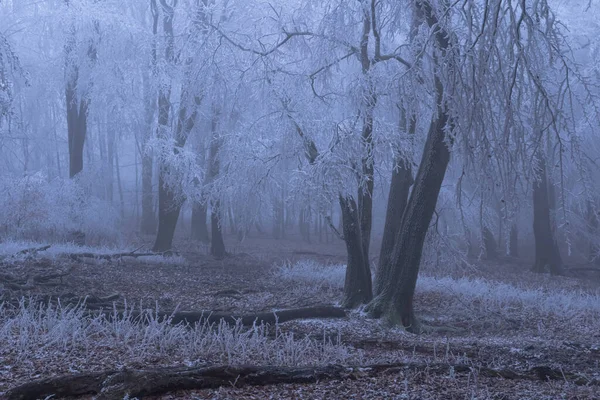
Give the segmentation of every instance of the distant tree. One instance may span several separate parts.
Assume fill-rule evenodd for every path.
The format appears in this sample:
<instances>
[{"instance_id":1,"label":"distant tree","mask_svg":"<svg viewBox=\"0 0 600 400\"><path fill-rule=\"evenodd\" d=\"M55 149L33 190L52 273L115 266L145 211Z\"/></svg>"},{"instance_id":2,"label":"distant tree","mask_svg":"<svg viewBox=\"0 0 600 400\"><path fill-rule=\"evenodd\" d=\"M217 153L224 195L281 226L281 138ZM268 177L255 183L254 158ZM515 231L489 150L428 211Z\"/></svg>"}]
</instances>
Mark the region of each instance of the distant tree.
<instances>
[{"instance_id":1,"label":"distant tree","mask_svg":"<svg viewBox=\"0 0 600 400\"><path fill-rule=\"evenodd\" d=\"M80 43L77 37L78 33L74 22L70 25L65 46L65 94L67 118L69 158L69 175L71 179L83 170L83 153L88 127L88 113L91 100L90 91L92 84L91 80L85 80L80 77L82 69L89 71L97 61L97 52L96 41L100 34L98 21L94 21L94 30L97 38L90 38L87 43ZM87 47L83 60L79 55L81 46ZM64 0L68 8L70 4L70 0Z\"/></svg>"},{"instance_id":2,"label":"distant tree","mask_svg":"<svg viewBox=\"0 0 600 400\"><path fill-rule=\"evenodd\" d=\"M554 230L552 226L549 188L547 174L546 158L539 153L534 156L534 161L538 176L533 183L533 227L535 242L535 260L533 268L533 272L547 272L558 275L563 273L563 264L562 259Z\"/></svg>"},{"instance_id":3,"label":"distant tree","mask_svg":"<svg viewBox=\"0 0 600 400\"><path fill-rule=\"evenodd\" d=\"M185 61L182 85L178 112L172 116L175 120L175 129L173 133L169 132L170 121L169 116L171 105L170 99L171 91L171 84L163 85L159 91L158 110L159 114L158 119L159 124L157 137L161 144L161 154L159 159L158 218L158 228L153 250L163 252L171 249L174 235L182 204L184 200L182 178L177 172L174 164L168 162L169 158L176 160L182 152L187 140L195 125L202 100L202 93L192 93L192 71L195 57L191 55ZM173 0L173 4L168 4L167 0L160 0L163 14L163 28L166 37L165 50L165 62L171 67L175 62L175 51L173 22L177 0ZM195 32L191 37L200 34Z\"/></svg>"},{"instance_id":4,"label":"distant tree","mask_svg":"<svg viewBox=\"0 0 600 400\"><path fill-rule=\"evenodd\" d=\"M12 77L14 72L23 73L19 59L13 51L8 39L0 32L0 129L2 126L3 120L8 117L9 112L10 112L13 99L13 84Z\"/></svg>"},{"instance_id":5,"label":"distant tree","mask_svg":"<svg viewBox=\"0 0 600 400\"><path fill-rule=\"evenodd\" d=\"M152 23L152 42L150 71L145 70L142 74L143 87L145 124L143 130L140 148L142 163L142 169L141 173L142 177L141 224L141 232L147 234L155 234L157 223L154 205L153 178L153 165L154 158L148 144L153 136L151 131L153 126L154 118L156 111L156 104L155 91L150 89L153 87L151 80L158 81L158 59L157 50L159 14L156 0L150 0Z\"/></svg>"},{"instance_id":6,"label":"distant tree","mask_svg":"<svg viewBox=\"0 0 600 400\"><path fill-rule=\"evenodd\" d=\"M220 111L216 106L212 111L211 126L211 135L210 148L208 162L208 170L206 185L213 183L214 180L218 178L220 171L220 166L219 153L222 141L219 131L219 127ZM225 257L226 253L223 237L223 216L220 199L216 198L211 201L211 246L210 251L213 256L217 258L221 258Z\"/></svg>"}]
</instances>

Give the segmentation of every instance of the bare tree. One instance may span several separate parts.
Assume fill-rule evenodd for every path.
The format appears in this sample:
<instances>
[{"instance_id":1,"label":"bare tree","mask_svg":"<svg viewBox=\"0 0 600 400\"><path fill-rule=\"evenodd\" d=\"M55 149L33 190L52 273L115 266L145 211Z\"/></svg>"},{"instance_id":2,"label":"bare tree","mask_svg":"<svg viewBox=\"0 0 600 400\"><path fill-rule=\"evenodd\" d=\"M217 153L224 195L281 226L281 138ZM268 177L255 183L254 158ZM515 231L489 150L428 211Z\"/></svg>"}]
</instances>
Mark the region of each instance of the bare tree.
<instances>
[{"instance_id":1,"label":"bare tree","mask_svg":"<svg viewBox=\"0 0 600 400\"><path fill-rule=\"evenodd\" d=\"M83 66L77 56L77 33L74 23L70 29L65 46L65 78L66 82L65 93L67 115L69 158L69 176L72 178L83 170L83 155L84 147L88 126L88 120L87 120L90 102L89 91L92 82L82 82L80 79L80 69L83 67L91 68L92 64L96 62L97 58L97 52L96 45L93 38L88 44L87 55L88 59L84 62L88 64ZM99 23L95 22L94 27L97 34L99 34ZM85 91L81 91L81 87L86 87ZM69 1L65 0L68 6Z\"/></svg>"},{"instance_id":2,"label":"bare tree","mask_svg":"<svg viewBox=\"0 0 600 400\"><path fill-rule=\"evenodd\" d=\"M533 268L533 272L549 272L553 274L563 274L563 264L558 245L552 225L550 206L550 196L548 184L546 161L543 155L536 153L534 161L538 170L538 177L533 184L533 207L534 213L533 226L535 241L535 262Z\"/></svg>"},{"instance_id":3,"label":"bare tree","mask_svg":"<svg viewBox=\"0 0 600 400\"><path fill-rule=\"evenodd\" d=\"M221 204L220 199L216 198L211 203L211 247L210 251L212 256L219 258L225 257L226 251L223 238L222 215ZM208 161L209 167L209 171L206 184L212 183L218 177L220 169L219 152L221 145L221 140L218 129L220 112L216 106L213 110L211 122L211 137L209 157Z\"/></svg>"},{"instance_id":4,"label":"bare tree","mask_svg":"<svg viewBox=\"0 0 600 400\"><path fill-rule=\"evenodd\" d=\"M144 71L142 78L145 102L144 107L144 119L145 125L143 130L140 148L140 154L142 161L142 199L141 203L142 207L141 228L141 233L151 234L155 233L157 224L154 206L153 183L153 155L148 147L148 143L152 136L151 132L153 124L156 106L156 100L152 96L155 92L150 90L151 85L149 72ZM156 81L158 80L157 51L157 42L159 15L156 0L151 0L152 29L153 37L151 55L151 72L152 78Z\"/></svg>"},{"instance_id":5,"label":"bare tree","mask_svg":"<svg viewBox=\"0 0 600 400\"><path fill-rule=\"evenodd\" d=\"M177 177L168 182L167 176L172 172L169 165L166 161L170 157L179 155L196 123L198 112L202 99L199 95L191 95L189 86L191 77L189 67L192 61L188 59L186 63L188 67L181 92L179 110L177 115L173 137L174 141L171 146L168 133L170 101L170 88L160 91L159 100L159 130L158 138L163 140L164 147L159 166L159 183L158 196L159 200L158 221L158 229L153 251L166 251L171 249L173 239L183 200L181 189L182 182ZM167 0L160 0L164 14L163 21L163 26L167 39L165 50L165 58L169 64L174 62L174 46L173 27L174 9L178 0L174 0L172 5L167 4Z\"/></svg>"}]
</instances>

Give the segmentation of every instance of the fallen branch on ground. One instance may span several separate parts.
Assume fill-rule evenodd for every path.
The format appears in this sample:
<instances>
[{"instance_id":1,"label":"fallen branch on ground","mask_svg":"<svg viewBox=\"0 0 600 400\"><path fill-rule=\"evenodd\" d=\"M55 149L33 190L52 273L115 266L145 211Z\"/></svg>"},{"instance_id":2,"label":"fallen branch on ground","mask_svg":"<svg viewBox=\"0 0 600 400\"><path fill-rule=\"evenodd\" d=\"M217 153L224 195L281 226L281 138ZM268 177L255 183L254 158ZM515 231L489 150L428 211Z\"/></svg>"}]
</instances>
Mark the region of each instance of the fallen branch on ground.
<instances>
[{"instance_id":1,"label":"fallen branch on ground","mask_svg":"<svg viewBox=\"0 0 600 400\"><path fill-rule=\"evenodd\" d=\"M111 253L107 254L87 252L79 253L69 253L63 254L73 260L78 260L81 258L91 258L105 260L110 260L119 259L125 257L130 257L134 258L150 256L170 256L175 254L171 251L161 252L155 252L137 253L139 248L129 252Z\"/></svg>"},{"instance_id":2,"label":"fallen branch on ground","mask_svg":"<svg viewBox=\"0 0 600 400\"><path fill-rule=\"evenodd\" d=\"M41 247L30 248L24 249L14 254L13 256L21 255L26 254L35 253L47 250L48 249L52 246L50 245L46 245Z\"/></svg>"},{"instance_id":3,"label":"fallen branch on ground","mask_svg":"<svg viewBox=\"0 0 600 400\"><path fill-rule=\"evenodd\" d=\"M351 367L336 365L313 367L251 366L223 366L137 370L106 371L100 372L75 374L32 381L8 390L5 395L5 400L19 400L48 397L59 398L89 395L97 395L96 400L112 400L157 395L180 390L201 390L233 385L240 387L248 385L259 386L289 383L314 383L324 380L339 380L365 378L381 374L395 374L421 371L432 374L447 375L452 371L457 374L468 374L474 372L481 376L514 380L544 381L553 380L564 380L580 385L600 385L599 381L591 381L575 374L565 373L545 367L537 367L525 372L518 372L459 364L455 365L440 363L431 364L421 363L395 363Z\"/></svg>"},{"instance_id":4,"label":"fallen branch on ground","mask_svg":"<svg viewBox=\"0 0 600 400\"><path fill-rule=\"evenodd\" d=\"M20 277L5 273L0 274L0 284L7 288L7 289L21 291L34 289L38 285L48 284L49 281L56 279L60 279L61 283L63 277L68 275L71 273L71 269L64 271L58 271L50 274Z\"/></svg>"},{"instance_id":5,"label":"fallen branch on ground","mask_svg":"<svg viewBox=\"0 0 600 400\"><path fill-rule=\"evenodd\" d=\"M22 255L31 254L35 254L39 252L44 251L50 248L52 246L50 245L45 245L45 246L29 248L24 249L17 252L13 254L7 255L0 257L1 261L12 258Z\"/></svg>"},{"instance_id":6,"label":"fallen branch on ground","mask_svg":"<svg viewBox=\"0 0 600 400\"><path fill-rule=\"evenodd\" d=\"M600 268L596 267L577 267L573 268L569 268L568 267L567 272L595 272L600 273Z\"/></svg>"},{"instance_id":7,"label":"fallen branch on ground","mask_svg":"<svg viewBox=\"0 0 600 400\"><path fill-rule=\"evenodd\" d=\"M175 325L181 323L192 325L199 323L219 323L223 321L228 324L234 325L240 323L243 325L250 326L254 324L272 324L285 322L298 319L325 318L342 318L346 317L346 312L343 308L328 306L311 307L245 314L235 314L219 312L205 311L195 311L163 312L153 313L134 311L117 311L116 315L119 319L128 317L143 321L147 320L150 316L154 317L161 321L167 321L171 324ZM111 319L115 318L115 311L108 311L101 311L107 319Z\"/></svg>"}]
</instances>

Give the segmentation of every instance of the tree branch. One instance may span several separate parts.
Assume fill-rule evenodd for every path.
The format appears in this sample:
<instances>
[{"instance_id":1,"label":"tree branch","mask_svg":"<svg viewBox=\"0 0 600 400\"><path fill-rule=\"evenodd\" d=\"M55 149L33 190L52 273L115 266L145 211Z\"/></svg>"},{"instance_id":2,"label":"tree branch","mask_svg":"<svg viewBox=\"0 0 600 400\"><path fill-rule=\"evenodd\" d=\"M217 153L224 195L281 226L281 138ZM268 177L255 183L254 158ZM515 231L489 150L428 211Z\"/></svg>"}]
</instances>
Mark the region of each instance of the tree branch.
<instances>
[{"instance_id":1,"label":"tree branch","mask_svg":"<svg viewBox=\"0 0 600 400\"><path fill-rule=\"evenodd\" d=\"M271 385L287 383L304 384L330 380L364 379L380 375L423 371L428 374L441 375L448 375L449 371L458 374L474 374L490 378L498 378L510 380L533 381L564 380L579 385L600 385L599 380L557 370L544 366L535 367L523 372L462 364L438 363L400 362L396 363L355 366L334 365L309 367L259 366L243 365L239 366L171 367L141 370L112 370L72 374L32 381L10 389L4 395L5 400L21 400L37 398L60 398L91 395L96 395L97 400L116 400L159 395L178 390L194 390L211 389L231 386L234 382L236 387Z\"/></svg>"},{"instance_id":2,"label":"tree branch","mask_svg":"<svg viewBox=\"0 0 600 400\"><path fill-rule=\"evenodd\" d=\"M330 228L336 235L340 240L345 241L345 239L342 233L340 233L333 223L331 216L325 216L325 219L328 224Z\"/></svg>"}]
</instances>

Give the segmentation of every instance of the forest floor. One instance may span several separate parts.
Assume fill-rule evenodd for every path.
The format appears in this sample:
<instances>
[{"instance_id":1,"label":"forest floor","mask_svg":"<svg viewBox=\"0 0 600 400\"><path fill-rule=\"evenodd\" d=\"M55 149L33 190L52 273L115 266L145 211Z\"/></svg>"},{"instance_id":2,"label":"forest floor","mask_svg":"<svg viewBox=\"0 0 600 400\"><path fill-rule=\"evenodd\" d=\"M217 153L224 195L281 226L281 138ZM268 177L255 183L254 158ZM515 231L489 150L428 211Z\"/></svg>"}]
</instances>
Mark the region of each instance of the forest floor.
<instances>
[{"instance_id":1,"label":"forest floor","mask_svg":"<svg viewBox=\"0 0 600 400\"><path fill-rule=\"evenodd\" d=\"M419 280L415 302L417 315L431 328L429 333L416 336L355 311L341 319L316 319L288 321L274 327L206 326L188 329L158 322L106 321L86 314L83 307L64 305L81 298L118 298L117 303L139 309L164 310L211 310L240 314L281 309L337 304L342 296L345 256L342 244L309 244L296 240L249 238L239 245L230 237L230 256L218 261L206 254L208 249L193 242L179 242L179 257L126 257L116 260L87 260L62 258L59 251L11 258L2 257L0 274L19 276L65 271L55 284L25 285L10 295L31 298L61 298L61 303L40 307L26 301L17 306L5 305L0 308L0 399L7 390L31 380L87 371L232 364L296 366L337 364L360 365L405 363L408 367L391 367L379 373L354 373L344 381L323 379L318 382L238 387L235 381L224 387L192 391L176 391L151 399L541 399L600 399L600 274L569 278L530 273L527 262L477 263L477 268L462 269L427 266ZM490 371L511 371L520 376L509 380L509 373L491 377ZM522 379L533 374L541 378Z\"/></svg>"}]
</instances>

